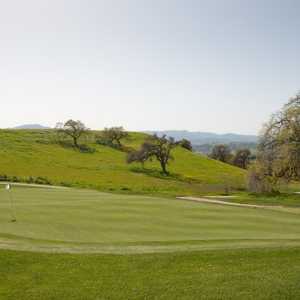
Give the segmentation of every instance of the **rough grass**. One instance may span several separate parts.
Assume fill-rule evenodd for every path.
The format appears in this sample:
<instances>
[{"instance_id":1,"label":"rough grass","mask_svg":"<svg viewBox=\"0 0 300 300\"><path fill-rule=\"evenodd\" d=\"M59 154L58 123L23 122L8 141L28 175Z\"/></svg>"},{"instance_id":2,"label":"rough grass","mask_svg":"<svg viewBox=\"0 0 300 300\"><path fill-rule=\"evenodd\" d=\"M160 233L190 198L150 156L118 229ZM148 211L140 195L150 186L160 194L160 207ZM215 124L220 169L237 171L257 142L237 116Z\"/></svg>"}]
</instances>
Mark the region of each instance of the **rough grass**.
<instances>
[{"instance_id":1,"label":"rough grass","mask_svg":"<svg viewBox=\"0 0 300 300\"><path fill-rule=\"evenodd\" d=\"M217 299L254 299L259 300L300 299L299 279L300 275L300 248L291 249L236 250L158 254L130 255L88 255L48 254L4 251L0 251L0 300L47 300L62 299L67 300L124 299L178 299L182 300Z\"/></svg>"},{"instance_id":2,"label":"rough grass","mask_svg":"<svg viewBox=\"0 0 300 300\"><path fill-rule=\"evenodd\" d=\"M271 195L265 194L251 194L247 193L243 192L245 193L239 193L235 194L236 198L225 199L227 198L221 199L226 201L239 203L246 204L269 205L272 206L282 206L289 207L300 208L300 194L291 193L287 193L269 194Z\"/></svg>"},{"instance_id":3,"label":"rough grass","mask_svg":"<svg viewBox=\"0 0 300 300\"><path fill-rule=\"evenodd\" d=\"M224 191L226 186L231 186L235 188L244 188L244 171L240 169L224 164L190 152L179 147L175 151L175 159L170 165L170 176L161 176L159 166L156 162L146 164L146 170L142 170L140 166L136 164L130 165L126 164L126 152L93 143L95 132L88 138L81 141L96 151L93 153L81 153L70 147L64 147L54 143L54 131L24 130L0 130L0 176L5 175L15 180L30 181L30 176L34 182L38 177L42 184L43 180L52 184L61 185L93 188L104 191L143 194L178 195L197 195ZM131 133L124 143L126 148L137 148L144 140L146 135L139 133Z\"/></svg>"}]
</instances>

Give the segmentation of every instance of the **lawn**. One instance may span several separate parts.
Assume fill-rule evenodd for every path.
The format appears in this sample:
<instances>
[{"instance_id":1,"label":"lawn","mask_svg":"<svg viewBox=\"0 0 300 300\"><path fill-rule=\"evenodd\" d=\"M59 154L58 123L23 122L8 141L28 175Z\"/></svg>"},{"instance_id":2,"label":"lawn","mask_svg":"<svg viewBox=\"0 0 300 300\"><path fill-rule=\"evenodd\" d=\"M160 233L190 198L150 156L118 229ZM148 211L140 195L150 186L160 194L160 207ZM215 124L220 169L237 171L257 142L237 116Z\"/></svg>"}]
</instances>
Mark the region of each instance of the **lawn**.
<instances>
[{"instance_id":1,"label":"lawn","mask_svg":"<svg viewBox=\"0 0 300 300\"><path fill-rule=\"evenodd\" d=\"M276 249L220 250L214 251L154 254L124 255L90 255L52 254L6 251L0 249L0 300L55 300L61 299L68 300L147 299L178 299L182 300L217 299L253 299L257 300L300 299L299 279L300 275L300 248L291 248L287 249Z\"/></svg>"},{"instance_id":2,"label":"lawn","mask_svg":"<svg viewBox=\"0 0 300 300\"><path fill-rule=\"evenodd\" d=\"M298 299L300 295L299 285L300 271L300 221L299 214L268 209L256 209L207 204L159 197L109 194L85 189L26 187L15 187L11 190L17 214L17 223L10 222L10 204L7 193L0 184L0 299L34 300L39 299L76 299L223 299Z\"/></svg>"},{"instance_id":3,"label":"lawn","mask_svg":"<svg viewBox=\"0 0 300 300\"><path fill-rule=\"evenodd\" d=\"M300 236L300 221L299 214L291 212L225 206L199 203L181 200L143 196L109 194L90 190L66 189L29 188L17 187L12 190L18 222L14 223L10 222L10 207L6 191L1 188L0 197L0 240L4 248L43 251L79 252L128 253L195 250L223 248L256 247L290 245L298 244Z\"/></svg>"}]
</instances>

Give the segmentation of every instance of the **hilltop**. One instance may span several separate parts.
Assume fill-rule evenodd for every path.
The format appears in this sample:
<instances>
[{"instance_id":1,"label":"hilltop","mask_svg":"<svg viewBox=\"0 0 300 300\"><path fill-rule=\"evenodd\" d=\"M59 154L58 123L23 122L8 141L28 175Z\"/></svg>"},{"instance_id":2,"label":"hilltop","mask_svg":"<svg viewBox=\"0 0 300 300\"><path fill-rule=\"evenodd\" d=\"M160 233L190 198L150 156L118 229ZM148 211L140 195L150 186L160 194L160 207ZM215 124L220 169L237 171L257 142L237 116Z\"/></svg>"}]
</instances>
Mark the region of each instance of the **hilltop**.
<instances>
[{"instance_id":1,"label":"hilltop","mask_svg":"<svg viewBox=\"0 0 300 300\"><path fill-rule=\"evenodd\" d=\"M126 153L106 146L98 145L90 139L82 141L96 150L92 153L82 153L71 148L66 148L54 143L54 130L0 130L0 175L2 180L11 179L19 181L46 183L57 185L92 188L104 191L143 194L178 195L196 195L214 192L222 193L227 186L242 188L244 184L244 171L235 167L215 161L195 153L190 152L180 147L174 151L175 160L169 165L170 176L162 176L157 162L146 163L145 170L138 164L128 165L126 161ZM125 147L137 148L147 138L146 134L132 132L124 141Z\"/></svg>"},{"instance_id":2,"label":"hilltop","mask_svg":"<svg viewBox=\"0 0 300 300\"><path fill-rule=\"evenodd\" d=\"M13 128L14 129L31 129L29 130L34 129L42 130L45 129L51 129L48 127L43 125L37 124L23 124L25 125L20 125Z\"/></svg>"}]
</instances>

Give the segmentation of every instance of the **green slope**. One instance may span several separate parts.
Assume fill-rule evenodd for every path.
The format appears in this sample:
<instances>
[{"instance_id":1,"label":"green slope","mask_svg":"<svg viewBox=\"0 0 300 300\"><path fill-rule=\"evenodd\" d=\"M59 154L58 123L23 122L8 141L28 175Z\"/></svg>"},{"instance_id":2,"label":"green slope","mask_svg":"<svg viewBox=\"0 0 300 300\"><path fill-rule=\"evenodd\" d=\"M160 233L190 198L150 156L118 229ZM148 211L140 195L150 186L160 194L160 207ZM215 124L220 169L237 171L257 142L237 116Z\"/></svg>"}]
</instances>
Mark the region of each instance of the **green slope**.
<instances>
[{"instance_id":1,"label":"green slope","mask_svg":"<svg viewBox=\"0 0 300 300\"><path fill-rule=\"evenodd\" d=\"M171 173L169 177L161 176L158 164L154 162L146 164L146 172L137 164L130 165L126 164L126 153L93 143L85 142L95 149L96 153L81 153L70 148L65 148L52 142L54 133L50 131L6 130L0 130L0 176L18 177L18 180L27 181L29 176L46 178L52 184L94 188L105 191L174 195L196 194L207 193L211 191L224 191L225 185L230 185L236 188L242 187L244 183L244 174L243 170L203 157L180 148L175 149L175 161L171 162L170 169ZM139 133L131 133L124 143L129 147L137 147L142 143L146 136Z\"/></svg>"}]
</instances>

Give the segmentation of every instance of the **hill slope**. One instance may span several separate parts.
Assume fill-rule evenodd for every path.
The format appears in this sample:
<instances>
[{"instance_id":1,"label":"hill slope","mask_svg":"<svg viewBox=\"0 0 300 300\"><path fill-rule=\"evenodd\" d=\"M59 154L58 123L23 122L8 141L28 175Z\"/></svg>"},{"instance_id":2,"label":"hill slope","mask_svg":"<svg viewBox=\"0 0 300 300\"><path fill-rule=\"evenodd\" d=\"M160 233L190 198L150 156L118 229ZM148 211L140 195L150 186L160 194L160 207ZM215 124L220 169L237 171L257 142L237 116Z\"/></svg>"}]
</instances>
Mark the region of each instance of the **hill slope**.
<instances>
[{"instance_id":1,"label":"hill slope","mask_svg":"<svg viewBox=\"0 0 300 300\"><path fill-rule=\"evenodd\" d=\"M175 160L171 163L169 168L171 175L167 177L162 176L159 171L159 166L156 162L146 164L146 172L138 165L126 165L126 153L104 146L84 141L95 149L95 153L81 153L71 148L65 148L53 142L53 131L49 130L0 130L0 173L2 180L8 177L16 176L15 180L28 181L29 177L42 177L52 184L93 188L105 191L128 192L133 193L171 195L197 195L214 191L223 192L226 184L238 188L242 187L244 183L244 171L240 169L203 157L180 148L174 151ZM147 135L140 133L131 133L124 143L131 147L138 147Z\"/></svg>"}]
</instances>

